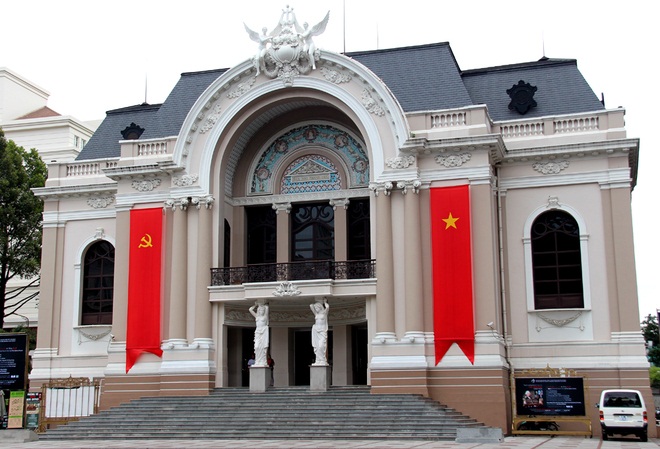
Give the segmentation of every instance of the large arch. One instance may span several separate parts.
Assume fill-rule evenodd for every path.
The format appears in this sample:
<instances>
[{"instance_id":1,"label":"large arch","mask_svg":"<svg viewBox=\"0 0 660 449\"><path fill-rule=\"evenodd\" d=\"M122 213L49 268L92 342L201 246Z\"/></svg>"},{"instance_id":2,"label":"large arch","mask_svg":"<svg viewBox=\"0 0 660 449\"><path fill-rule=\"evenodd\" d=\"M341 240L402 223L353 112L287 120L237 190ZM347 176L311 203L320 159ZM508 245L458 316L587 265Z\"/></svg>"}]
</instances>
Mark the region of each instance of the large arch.
<instances>
[{"instance_id":1,"label":"large arch","mask_svg":"<svg viewBox=\"0 0 660 449\"><path fill-rule=\"evenodd\" d=\"M373 73L357 62L344 56L328 52L322 52L322 63L317 70L308 76L295 77L291 86L287 86L280 80L269 80L264 77L254 77L251 62L247 61L227 71L208 87L195 103L184 121L174 151L173 158L176 165L183 167L188 174L199 174L199 185L187 188L190 192L196 194L213 192L211 169L215 157L226 158L233 148L228 142L242 140L235 136L236 124L257 120L258 116L248 112L276 104L280 105L300 101L308 101L326 104L346 114L363 136L372 169L372 179L379 179L385 168L385 157L394 157L409 134L406 119L400 106L391 93ZM337 83L331 81L332 77L325 74L343 72L350 81ZM243 129L247 134L255 130Z\"/></svg>"}]
</instances>

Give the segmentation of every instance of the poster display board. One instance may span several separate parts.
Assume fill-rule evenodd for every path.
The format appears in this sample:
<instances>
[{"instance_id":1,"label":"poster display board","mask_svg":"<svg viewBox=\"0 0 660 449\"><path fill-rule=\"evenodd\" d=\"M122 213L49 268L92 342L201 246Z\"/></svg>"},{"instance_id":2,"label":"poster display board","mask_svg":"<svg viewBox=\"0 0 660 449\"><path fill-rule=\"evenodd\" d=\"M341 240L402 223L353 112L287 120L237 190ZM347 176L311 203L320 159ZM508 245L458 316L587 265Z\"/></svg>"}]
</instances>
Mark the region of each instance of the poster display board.
<instances>
[{"instance_id":1,"label":"poster display board","mask_svg":"<svg viewBox=\"0 0 660 449\"><path fill-rule=\"evenodd\" d=\"M556 434L592 436L591 420L588 416L585 403L586 392L585 377L577 375L576 370L564 369L556 369L549 367L541 369L530 369L512 374L512 405L513 411L512 434ZM563 424L567 424L567 430L561 428Z\"/></svg>"},{"instance_id":2,"label":"poster display board","mask_svg":"<svg viewBox=\"0 0 660 449\"><path fill-rule=\"evenodd\" d=\"M5 390L26 390L27 370L28 342L27 334L21 333L4 333L0 335L0 389Z\"/></svg>"},{"instance_id":3,"label":"poster display board","mask_svg":"<svg viewBox=\"0 0 660 449\"><path fill-rule=\"evenodd\" d=\"M516 401L516 415L521 416L543 415L556 416L584 416L586 412L585 405L583 377L561 377L557 378L551 377L546 378L540 377L534 378L515 378L515 385L517 394Z\"/></svg>"}]
</instances>

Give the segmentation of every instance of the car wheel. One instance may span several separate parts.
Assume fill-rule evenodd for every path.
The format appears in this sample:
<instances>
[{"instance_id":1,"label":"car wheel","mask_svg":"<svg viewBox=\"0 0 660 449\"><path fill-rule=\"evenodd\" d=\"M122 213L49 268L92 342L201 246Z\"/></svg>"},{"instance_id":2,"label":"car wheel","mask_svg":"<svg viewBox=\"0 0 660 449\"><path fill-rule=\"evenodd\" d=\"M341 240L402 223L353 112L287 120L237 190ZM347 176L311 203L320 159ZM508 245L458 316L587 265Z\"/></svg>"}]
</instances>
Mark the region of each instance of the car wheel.
<instances>
[{"instance_id":1,"label":"car wheel","mask_svg":"<svg viewBox=\"0 0 660 449\"><path fill-rule=\"evenodd\" d=\"M602 439L603 441L607 441L609 438L609 437L606 431L603 431L602 434Z\"/></svg>"},{"instance_id":2,"label":"car wheel","mask_svg":"<svg viewBox=\"0 0 660 449\"><path fill-rule=\"evenodd\" d=\"M639 437L641 442L647 442L648 440L648 436L646 431L644 431L640 433Z\"/></svg>"}]
</instances>

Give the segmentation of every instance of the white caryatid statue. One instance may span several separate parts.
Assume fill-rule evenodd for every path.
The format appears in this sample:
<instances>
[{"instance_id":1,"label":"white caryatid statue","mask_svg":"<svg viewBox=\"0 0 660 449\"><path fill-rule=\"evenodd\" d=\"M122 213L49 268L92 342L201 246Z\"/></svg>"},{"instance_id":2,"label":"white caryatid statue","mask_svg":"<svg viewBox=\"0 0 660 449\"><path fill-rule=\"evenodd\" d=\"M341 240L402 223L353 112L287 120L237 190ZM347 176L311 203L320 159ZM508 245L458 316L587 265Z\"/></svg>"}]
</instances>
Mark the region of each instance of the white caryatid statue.
<instances>
[{"instance_id":1,"label":"white caryatid statue","mask_svg":"<svg viewBox=\"0 0 660 449\"><path fill-rule=\"evenodd\" d=\"M254 367L268 367L267 356L269 344L269 306L266 304L261 304L255 303L249 310L255 319L256 326L254 336L254 348L255 360Z\"/></svg>"},{"instance_id":2,"label":"white caryatid statue","mask_svg":"<svg viewBox=\"0 0 660 449\"><path fill-rule=\"evenodd\" d=\"M251 39L259 44L258 50L253 60L257 77L262 73L269 77L282 79L286 85L290 86L296 76L308 73L316 68L316 62L320 57L320 53L315 44L313 38L324 32L329 19L329 11L322 21L311 27L306 23L302 27L298 22L292 8L288 6L283 11L278 23L271 33L267 33L267 29L263 28L261 33L252 30L244 24L246 30Z\"/></svg>"},{"instance_id":3,"label":"white caryatid statue","mask_svg":"<svg viewBox=\"0 0 660 449\"><path fill-rule=\"evenodd\" d=\"M312 365L319 366L323 366L328 365L326 356L327 350L328 319L329 305L325 297L322 302L318 301L313 304L310 304L310 308L315 316L315 322L311 329L312 344L315 354L315 361Z\"/></svg>"}]
</instances>

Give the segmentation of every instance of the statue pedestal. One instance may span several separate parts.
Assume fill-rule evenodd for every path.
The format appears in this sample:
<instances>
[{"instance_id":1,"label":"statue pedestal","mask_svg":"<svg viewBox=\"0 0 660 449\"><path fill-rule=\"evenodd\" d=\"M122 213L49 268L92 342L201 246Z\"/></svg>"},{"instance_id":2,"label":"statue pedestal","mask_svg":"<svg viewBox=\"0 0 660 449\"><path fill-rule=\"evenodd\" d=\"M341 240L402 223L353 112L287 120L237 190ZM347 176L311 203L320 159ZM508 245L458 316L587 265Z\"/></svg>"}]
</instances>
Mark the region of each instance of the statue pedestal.
<instances>
[{"instance_id":1,"label":"statue pedestal","mask_svg":"<svg viewBox=\"0 0 660 449\"><path fill-rule=\"evenodd\" d=\"M271 368L267 366L252 366L249 368L250 378L249 387L249 391L253 393L263 393L267 390L271 380Z\"/></svg>"},{"instance_id":2,"label":"statue pedestal","mask_svg":"<svg viewBox=\"0 0 660 449\"><path fill-rule=\"evenodd\" d=\"M310 391L326 391L330 388L331 371L331 367L328 365L310 365Z\"/></svg>"}]
</instances>

